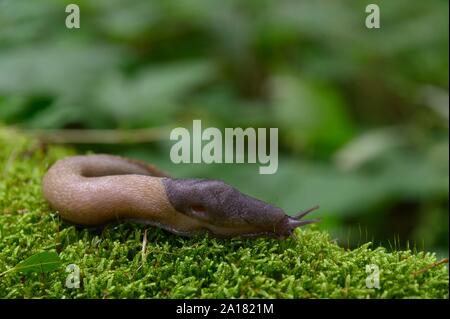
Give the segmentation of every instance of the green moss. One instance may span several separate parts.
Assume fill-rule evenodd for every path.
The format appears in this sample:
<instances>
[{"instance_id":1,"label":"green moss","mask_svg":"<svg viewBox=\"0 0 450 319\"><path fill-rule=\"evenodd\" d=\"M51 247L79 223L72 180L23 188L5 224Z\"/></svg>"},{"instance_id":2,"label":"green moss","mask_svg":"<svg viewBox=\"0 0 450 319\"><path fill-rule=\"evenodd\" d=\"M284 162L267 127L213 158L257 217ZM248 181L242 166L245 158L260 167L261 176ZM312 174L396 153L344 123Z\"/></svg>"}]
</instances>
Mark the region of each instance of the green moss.
<instances>
[{"instance_id":1,"label":"green moss","mask_svg":"<svg viewBox=\"0 0 450 319\"><path fill-rule=\"evenodd\" d=\"M56 213L50 209L41 194L40 183L45 170L57 159L72 154L72 150L56 147L44 148L36 142L10 130L0 129L0 272L6 271L31 255L44 251L57 251L65 266L76 263L81 271L81 288L65 288L67 274L63 267L58 271L43 275L37 274L26 275L16 272L10 272L0 277L0 298L33 297L56 298L199 298L256 297L305 298L448 298L448 271L443 264L418 274L413 273L425 268L437 260L434 254L422 252L404 251L387 252L383 247L374 248L369 242L354 250L343 249L331 241L327 233L315 230L314 226L297 230L295 237L282 241L268 239L246 240L239 239L221 240L205 237L187 239L173 235L152 227L127 223L110 225L102 229L78 228L62 221ZM378 265L380 272L380 289L366 289L366 266L370 264ZM146 252L142 253L142 245L145 229L148 241Z\"/></svg>"}]
</instances>

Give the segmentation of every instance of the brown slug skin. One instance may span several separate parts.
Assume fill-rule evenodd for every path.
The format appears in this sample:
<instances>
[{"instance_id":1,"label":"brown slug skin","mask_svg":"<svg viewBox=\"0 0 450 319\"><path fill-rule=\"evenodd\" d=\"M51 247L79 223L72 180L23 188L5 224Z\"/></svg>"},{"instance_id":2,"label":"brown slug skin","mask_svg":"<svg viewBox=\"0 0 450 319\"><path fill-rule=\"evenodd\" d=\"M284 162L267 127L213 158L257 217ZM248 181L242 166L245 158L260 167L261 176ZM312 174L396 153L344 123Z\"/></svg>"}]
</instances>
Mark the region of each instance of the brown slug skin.
<instances>
[{"instance_id":1,"label":"brown slug skin","mask_svg":"<svg viewBox=\"0 0 450 319\"><path fill-rule=\"evenodd\" d=\"M172 179L156 168L142 162L121 157L108 155L70 156L55 163L44 176L42 184L44 196L53 208L59 212L63 219L76 224L94 226L120 220L128 220L153 225L179 235L188 236L208 232L219 237L248 236L267 236L281 238L289 237L295 228L318 220L299 220L305 215L316 208L310 209L291 217L285 214L281 209L241 193L237 190L221 181L201 179Z\"/></svg>"}]
</instances>

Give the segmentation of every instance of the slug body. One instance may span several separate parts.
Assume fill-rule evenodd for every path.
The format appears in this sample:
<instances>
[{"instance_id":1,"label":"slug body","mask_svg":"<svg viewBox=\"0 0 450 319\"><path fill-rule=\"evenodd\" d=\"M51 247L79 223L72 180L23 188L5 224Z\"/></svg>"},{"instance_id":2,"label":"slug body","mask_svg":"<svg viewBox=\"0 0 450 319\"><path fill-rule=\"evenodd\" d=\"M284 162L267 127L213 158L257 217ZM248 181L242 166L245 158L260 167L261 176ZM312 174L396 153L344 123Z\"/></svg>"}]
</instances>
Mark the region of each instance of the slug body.
<instances>
[{"instance_id":1,"label":"slug body","mask_svg":"<svg viewBox=\"0 0 450 319\"><path fill-rule=\"evenodd\" d=\"M290 236L295 228L319 220L299 220L305 215L318 207L301 212L294 216L288 216L281 209L244 194L222 181L202 179L173 179L154 167L139 161L111 155L70 156L57 162L50 168L44 177L42 185L44 195L54 209L58 210L63 219L77 224L95 226L118 220L129 220L153 225L179 235L190 236L206 232L221 237L246 236L265 236L283 238Z\"/></svg>"}]
</instances>

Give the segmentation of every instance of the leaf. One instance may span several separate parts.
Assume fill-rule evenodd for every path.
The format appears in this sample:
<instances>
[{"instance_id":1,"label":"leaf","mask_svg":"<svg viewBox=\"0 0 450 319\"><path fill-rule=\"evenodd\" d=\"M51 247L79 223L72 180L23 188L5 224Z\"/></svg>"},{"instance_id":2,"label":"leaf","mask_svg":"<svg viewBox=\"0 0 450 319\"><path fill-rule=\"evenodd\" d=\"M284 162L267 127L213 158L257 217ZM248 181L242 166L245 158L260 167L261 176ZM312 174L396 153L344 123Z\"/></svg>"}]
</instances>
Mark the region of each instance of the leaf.
<instances>
[{"instance_id":1,"label":"leaf","mask_svg":"<svg viewBox=\"0 0 450 319\"><path fill-rule=\"evenodd\" d=\"M13 95L64 96L81 96L92 89L98 78L102 76L105 71L119 64L121 54L117 48L112 46L91 46L75 43L65 43L53 42L32 46L23 46L0 51L0 90L1 94Z\"/></svg>"},{"instance_id":2,"label":"leaf","mask_svg":"<svg viewBox=\"0 0 450 319\"><path fill-rule=\"evenodd\" d=\"M30 257L24 260L18 264L13 268L6 272L13 271L17 271L25 273L30 273L34 272L41 273L47 273L55 270L59 268L62 263L57 253L53 252L42 252L33 255Z\"/></svg>"},{"instance_id":3,"label":"leaf","mask_svg":"<svg viewBox=\"0 0 450 319\"><path fill-rule=\"evenodd\" d=\"M96 99L100 109L111 115L119 121L139 125L139 123L151 124L160 124L172 119L174 110L183 106L181 99L199 85L213 78L214 74L214 68L212 62L205 60L197 60L157 65L143 69L136 75L129 77L117 72L104 79L98 90Z\"/></svg>"},{"instance_id":4,"label":"leaf","mask_svg":"<svg viewBox=\"0 0 450 319\"><path fill-rule=\"evenodd\" d=\"M363 164L381 156L406 144L406 132L399 127L384 127L382 128L374 129L357 136L335 153L334 160L337 166L344 171L348 171L356 169L363 165Z\"/></svg>"},{"instance_id":5,"label":"leaf","mask_svg":"<svg viewBox=\"0 0 450 319\"><path fill-rule=\"evenodd\" d=\"M290 145L293 149L304 151L314 149L315 152L320 151L328 155L349 140L353 134L354 130L354 126L348 113L346 102L334 88L326 85L311 83L295 75L286 74L273 77L272 82L273 87L274 111L275 119L279 126L284 128L280 137L286 145Z\"/></svg>"}]
</instances>

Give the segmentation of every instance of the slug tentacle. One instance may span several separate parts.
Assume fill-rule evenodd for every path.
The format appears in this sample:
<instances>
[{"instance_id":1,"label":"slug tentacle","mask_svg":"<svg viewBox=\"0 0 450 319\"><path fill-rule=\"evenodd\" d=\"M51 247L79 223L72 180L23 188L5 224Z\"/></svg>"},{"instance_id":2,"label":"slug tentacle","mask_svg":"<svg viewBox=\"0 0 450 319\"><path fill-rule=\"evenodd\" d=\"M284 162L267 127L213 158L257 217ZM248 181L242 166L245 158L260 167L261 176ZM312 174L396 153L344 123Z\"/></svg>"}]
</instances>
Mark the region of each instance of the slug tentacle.
<instances>
[{"instance_id":1,"label":"slug tentacle","mask_svg":"<svg viewBox=\"0 0 450 319\"><path fill-rule=\"evenodd\" d=\"M321 221L320 219L302 220L295 219L291 219L290 222L291 226L295 228L309 224L316 223Z\"/></svg>"},{"instance_id":2,"label":"slug tentacle","mask_svg":"<svg viewBox=\"0 0 450 319\"><path fill-rule=\"evenodd\" d=\"M178 235L188 236L208 232L219 237L230 237L239 236L250 237L265 236L283 238L290 236L295 228L320 221L318 219L299 220L312 211L318 209L318 205L292 216L287 216L282 209L242 193L231 186L221 181L202 179L175 179L154 167L141 162L116 156L104 155L90 155L88 156L74 156L59 161L53 165L45 175L42 183L44 196L65 220L84 225L99 225L118 220L138 220L167 230Z\"/></svg>"},{"instance_id":3,"label":"slug tentacle","mask_svg":"<svg viewBox=\"0 0 450 319\"><path fill-rule=\"evenodd\" d=\"M301 211L294 215L292 217L296 219L300 219L302 218L311 212L316 210L320 208L319 204L303 211Z\"/></svg>"}]
</instances>

